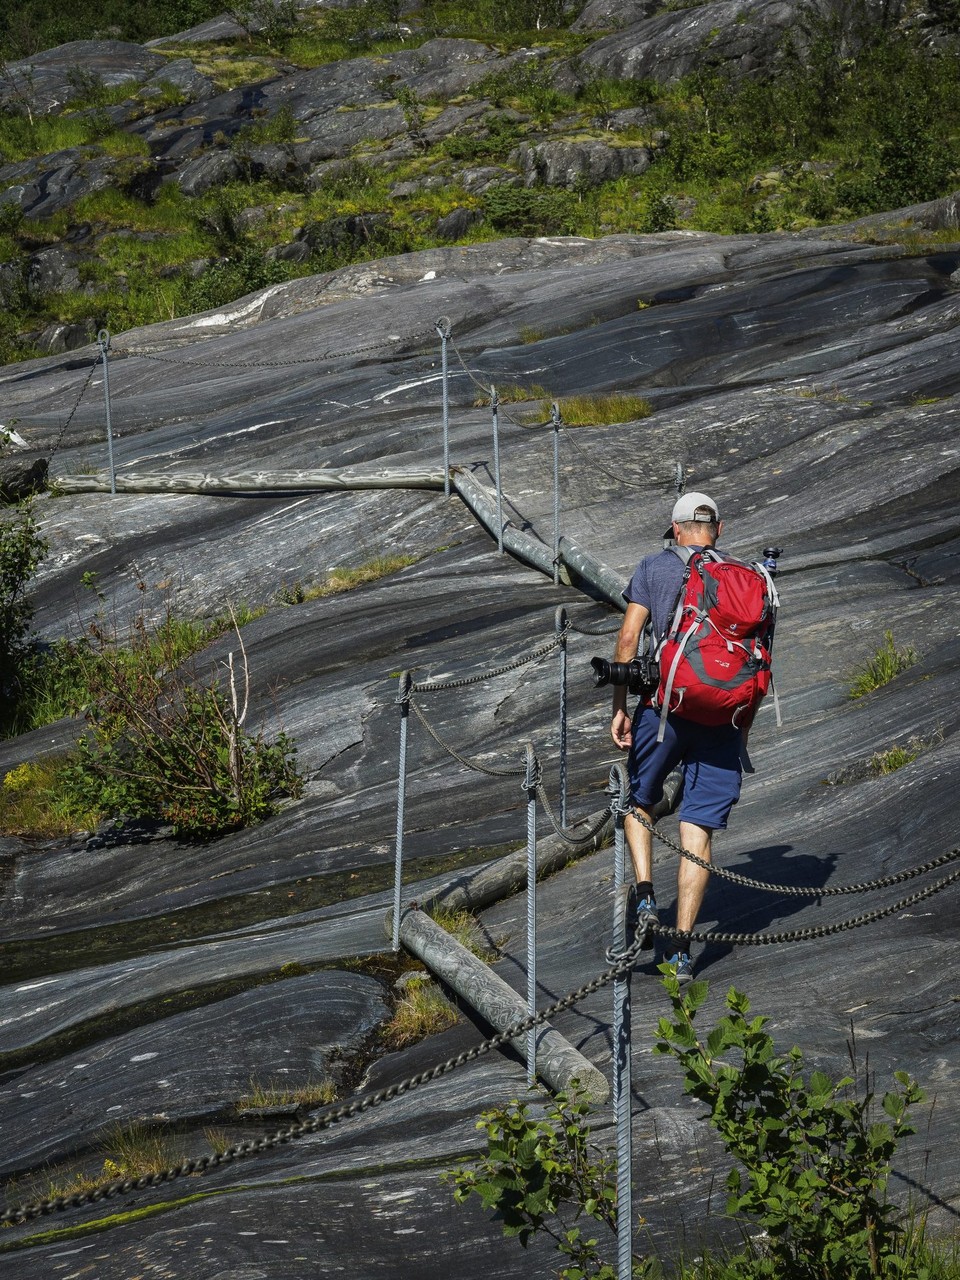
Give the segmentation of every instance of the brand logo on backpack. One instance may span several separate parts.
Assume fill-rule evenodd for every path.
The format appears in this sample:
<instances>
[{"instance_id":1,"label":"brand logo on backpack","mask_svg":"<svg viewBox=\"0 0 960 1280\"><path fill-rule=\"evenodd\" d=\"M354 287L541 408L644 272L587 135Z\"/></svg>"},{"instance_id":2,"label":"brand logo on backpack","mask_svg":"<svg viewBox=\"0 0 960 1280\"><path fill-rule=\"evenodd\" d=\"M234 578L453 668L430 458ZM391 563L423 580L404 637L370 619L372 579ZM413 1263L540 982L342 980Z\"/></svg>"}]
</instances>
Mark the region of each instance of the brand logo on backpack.
<instances>
[{"instance_id":1,"label":"brand logo on backpack","mask_svg":"<svg viewBox=\"0 0 960 1280\"><path fill-rule=\"evenodd\" d=\"M760 701L771 687L771 647L779 597L769 573L761 566L723 557L711 549L696 552L689 558L671 622L657 649L661 682L651 701L661 712L660 739L668 712L705 725L733 724L743 728L750 726Z\"/></svg>"}]
</instances>

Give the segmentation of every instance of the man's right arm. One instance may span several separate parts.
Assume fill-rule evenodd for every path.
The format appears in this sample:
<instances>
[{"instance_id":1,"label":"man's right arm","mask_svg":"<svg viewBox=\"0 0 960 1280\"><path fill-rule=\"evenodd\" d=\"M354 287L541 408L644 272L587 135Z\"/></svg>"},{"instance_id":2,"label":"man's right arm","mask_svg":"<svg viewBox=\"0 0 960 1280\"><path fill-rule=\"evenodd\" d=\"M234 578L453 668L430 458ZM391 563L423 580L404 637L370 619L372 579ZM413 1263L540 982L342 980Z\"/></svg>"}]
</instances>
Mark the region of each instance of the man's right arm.
<instances>
[{"instance_id":1,"label":"man's right arm","mask_svg":"<svg viewBox=\"0 0 960 1280\"><path fill-rule=\"evenodd\" d=\"M631 602L627 607L615 648L614 662L627 663L636 658L643 629L650 611L644 606ZM615 744L622 749L628 749L632 742L631 720L626 710L627 686L614 684L611 732Z\"/></svg>"}]
</instances>

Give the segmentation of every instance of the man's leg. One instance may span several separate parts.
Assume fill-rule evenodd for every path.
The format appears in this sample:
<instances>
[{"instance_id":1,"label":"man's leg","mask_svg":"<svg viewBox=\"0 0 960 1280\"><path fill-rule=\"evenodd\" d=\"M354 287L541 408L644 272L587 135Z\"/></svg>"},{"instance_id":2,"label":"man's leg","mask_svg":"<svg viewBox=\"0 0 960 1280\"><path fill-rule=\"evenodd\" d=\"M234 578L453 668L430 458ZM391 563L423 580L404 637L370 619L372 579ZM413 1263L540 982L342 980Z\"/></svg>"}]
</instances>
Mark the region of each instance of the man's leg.
<instances>
[{"instance_id":1,"label":"man's leg","mask_svg":"<svg viewBox=\"0 0 960 1280\"><path fill-rule=\"evenodd\" d=\"M624 830L632 861L636 883L652 882L652 833L631 814L627 815ZM650 814L639 806L634 806L650 822Z\"/></svg>"},{"instance_id":2,"label":"man's leg","mask_svg":"<svg viewBox=\"0 0 960 1280\"><path fill-rule=\"evenodd\" d=\"M694 929L704 897L710 873L681 856L678 871L677 925L679 931L690 932ZM688 821L680 821L680 841L683 847L706 862L710 862L712 830Z\"/></svg>"},{"instance_id":3,"label":"man's leg","mask_svg":"<svg viewBox=\"0 0 960 1280\"><path fill-rule=\"evenodd\" d=\"M679 763L680 751L673 725L667 725L663 742L658 741L659 718L654 709L638 707L632 726L632 742L628 764L631 804L651 823L651 811L662 795L663 779ZM629 815L625 821L625 834L631 856L635 878L638 884L652 883L652 832L635 818Z\"/></svg>"}]
</instances>

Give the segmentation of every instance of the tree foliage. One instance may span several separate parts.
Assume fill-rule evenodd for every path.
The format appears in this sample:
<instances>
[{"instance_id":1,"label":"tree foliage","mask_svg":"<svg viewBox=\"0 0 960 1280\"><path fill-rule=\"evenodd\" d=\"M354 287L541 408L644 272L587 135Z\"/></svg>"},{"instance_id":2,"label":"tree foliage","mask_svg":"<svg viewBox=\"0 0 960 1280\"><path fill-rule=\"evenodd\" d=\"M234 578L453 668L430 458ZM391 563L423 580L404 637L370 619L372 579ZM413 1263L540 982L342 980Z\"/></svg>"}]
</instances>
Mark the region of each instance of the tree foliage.
<instances>
[{"instance_id":1,"label":"tree foliage","mask_svg":"<svg viewBox=\"0 0 960 1280\"><path fill-rule=\"evenodd\" d=\"M28 637L34 609L29 594L31 579L46 554L48 547L37 526L31 505L29 501L5 510L0 518L0 719L7 721L19 695L22 668L29 651Z\"/></svg>"}]
</instances>

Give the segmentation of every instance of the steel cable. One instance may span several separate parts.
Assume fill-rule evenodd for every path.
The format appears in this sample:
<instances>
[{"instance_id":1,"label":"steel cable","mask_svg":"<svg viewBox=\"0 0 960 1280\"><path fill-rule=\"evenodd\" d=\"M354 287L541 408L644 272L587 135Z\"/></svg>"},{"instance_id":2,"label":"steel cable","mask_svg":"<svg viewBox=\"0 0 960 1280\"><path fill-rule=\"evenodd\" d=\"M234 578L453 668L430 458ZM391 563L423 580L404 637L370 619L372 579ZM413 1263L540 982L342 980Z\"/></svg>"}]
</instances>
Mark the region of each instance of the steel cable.
<instances>
[{"instance_id":1,"label":"steel cable","mask_svg":"<svg viewBox=\"0 0 960 1280\"><path fill-rule=\"evenodd\" d=\"M869 892L905 882L917 876L944 866L960 856L960 847L955 848L940 856L916 867L871 881L832 887L812 887L775 884L754 879L707 862L661 832L634 807L629 807L624 811L633 817L662 843L698 866L722 878L745 887L791 896L800 896L814 898Z\"/></svg>"}]
</instances>

